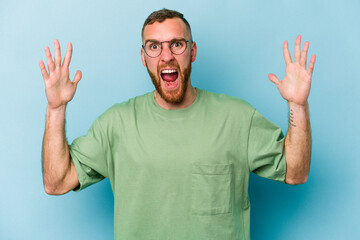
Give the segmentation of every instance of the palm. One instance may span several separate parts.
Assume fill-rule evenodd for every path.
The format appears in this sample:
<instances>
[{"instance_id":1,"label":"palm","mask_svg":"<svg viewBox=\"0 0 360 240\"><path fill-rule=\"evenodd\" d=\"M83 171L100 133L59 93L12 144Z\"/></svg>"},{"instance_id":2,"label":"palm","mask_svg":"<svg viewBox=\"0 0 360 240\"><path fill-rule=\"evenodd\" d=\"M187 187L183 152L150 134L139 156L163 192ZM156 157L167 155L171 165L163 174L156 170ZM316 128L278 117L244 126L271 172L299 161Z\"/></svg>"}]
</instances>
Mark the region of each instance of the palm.
<instances>
[{"instance_id":1,"label":"palm","mask_svg":"<svg viewBox=\"0 0 360 240\"><path fill-rule=\"evenodd\" d=\"M281 82L274 74L269 74L269 78L272 82L276 84L282 97L289 102L295 103L301 105L307 104L306 103L309 95L311 83L312 73L314 67L315 59L315 55L313 55L310 61L308 68L306 68L306 61L309 44L308 42L305 42L302 54L300 48L301 36L298 36L295 45L294 62L291 61L290 54L288 50L288 44L286 40L283 47L284 54L284 58L286 63L286 73L284 78Z\"/></svg>"},{"instance_id":2,"label":"palm","mask_svg":"<svg viewBox=\"0 0 360 240\"><path fill-rule=\"evenodd\" d=\"M53 62L49 48L45 48L49 73L46 70L44 63L40 60L40 66L44 80L45 84L46 94L48 102L49 107L54 109L65 105L70 101L71 101L75 93L77 85L81 78L81 73L79 70L76 74L73 83L69 78L69 66L71 58L72 51L72 47L70 43L69 43L67 51L62 66L61 63L60 46L57 40L55 42L55 56Z\"/></svg>"}]
</instances>

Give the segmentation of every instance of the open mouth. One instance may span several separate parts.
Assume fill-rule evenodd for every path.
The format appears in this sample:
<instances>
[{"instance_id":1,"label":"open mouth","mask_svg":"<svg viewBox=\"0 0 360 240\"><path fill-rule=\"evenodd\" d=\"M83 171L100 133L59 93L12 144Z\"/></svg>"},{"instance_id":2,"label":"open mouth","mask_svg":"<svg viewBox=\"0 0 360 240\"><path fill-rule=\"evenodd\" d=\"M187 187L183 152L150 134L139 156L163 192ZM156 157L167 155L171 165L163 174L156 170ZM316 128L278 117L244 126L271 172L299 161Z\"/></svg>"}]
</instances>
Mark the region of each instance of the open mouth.
<instances>
[{"instance_id":1,"label":"open mouth","mask_svg":"<svg viewBox=\"0 0 360 240\"><path fill-rule=\"evenodd\" d=\"M164 84L167 88L172 89L177 87L178 83L177 78L178 80L178 71L175 69L166 69L161 71L161 77L164 82Z\"/></svg>"}]
</instances>

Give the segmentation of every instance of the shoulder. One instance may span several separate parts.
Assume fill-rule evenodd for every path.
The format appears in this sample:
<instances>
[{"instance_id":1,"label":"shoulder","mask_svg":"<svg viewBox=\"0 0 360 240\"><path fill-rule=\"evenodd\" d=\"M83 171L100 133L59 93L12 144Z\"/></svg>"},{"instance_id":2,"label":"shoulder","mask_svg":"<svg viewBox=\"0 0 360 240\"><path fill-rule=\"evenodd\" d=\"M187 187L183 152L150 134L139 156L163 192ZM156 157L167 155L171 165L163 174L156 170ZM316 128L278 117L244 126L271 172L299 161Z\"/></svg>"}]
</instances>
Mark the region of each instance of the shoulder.
<instances>
[{"instance_id":1,"label":"shoulder","mask_svg":"<svg viewBox=\"0 0 360 240\"><path fill-rule=\"evenodd\" d=\"M147 102L152 92L151 92L131 98L123 102L115 104L105 111L98 119L98 120L107 122L113 120L126 117L130 117L134 115L136 110L141 110L141 108L145 108Z\"/></svg>"},{"instance_id":2,"label":"shoulder","mask_svg":"<svg viewBox=\"0 0 360 240\"><path fill-rule=\"evenodd\" d=\"M237 112L248 115L252 115L256 109L252 106L246 101L238 97L226 95L226 94L215 93L203 90L199 90L201 91L201 96L205 105L213 107L217 109L217 111L226 111Z\"/></svg>"}]
</instances>

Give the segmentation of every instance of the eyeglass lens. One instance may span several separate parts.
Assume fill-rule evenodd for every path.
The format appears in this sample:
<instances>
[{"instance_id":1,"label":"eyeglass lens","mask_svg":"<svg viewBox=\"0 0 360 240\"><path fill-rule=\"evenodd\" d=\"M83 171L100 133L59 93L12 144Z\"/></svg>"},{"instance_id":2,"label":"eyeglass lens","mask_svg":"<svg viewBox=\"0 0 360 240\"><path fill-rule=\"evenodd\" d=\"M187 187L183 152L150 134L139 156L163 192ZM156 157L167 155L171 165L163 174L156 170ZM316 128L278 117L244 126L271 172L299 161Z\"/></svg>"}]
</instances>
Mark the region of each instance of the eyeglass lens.
<instances>
[{"instance_id":1,"label":"eyeglass lens","mask_svg":"<svg viewBox=\"0 0 360 240\"><path fill-rule=\"evenodd\" d=\"M174 54L178 55L183 53L185 50L188 42L183 39L174 39L170 41L157 42L159 41L148 41L145 46L145 50L147 54L151 57L156 57L160 55L162 51L162 44L166 42L170 43L169 44L170 51Z\"/></svg>"}]
</instances>

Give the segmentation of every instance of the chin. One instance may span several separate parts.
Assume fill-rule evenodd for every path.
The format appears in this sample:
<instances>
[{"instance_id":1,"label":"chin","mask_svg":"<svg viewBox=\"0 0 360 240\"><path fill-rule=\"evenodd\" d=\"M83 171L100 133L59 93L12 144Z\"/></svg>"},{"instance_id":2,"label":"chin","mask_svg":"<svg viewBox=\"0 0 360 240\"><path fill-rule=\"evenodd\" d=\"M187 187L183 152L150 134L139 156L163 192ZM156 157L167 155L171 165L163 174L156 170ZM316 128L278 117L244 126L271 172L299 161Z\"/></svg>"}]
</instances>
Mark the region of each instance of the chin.
<instances>
[{"instance_id":1,"label":"chin","mask_svg":"<svg viewBox=\"0 0 360 240\"><path fill-rule=\"evenodd\" d=\"M161 84L154 84L157 91L163 100L167 102L168 103L175 104L179 104L183 102L185 95L187 87L187 81L185 81L180 77L175 81L179 81L177 82L178 86L174 89L167 89L166 85L165 87L164 85L168 83L162 79L157 79L162 82L159 83Z\"/></svg>"},{"instance_id":2,"label":"chin","mask_svg":"<svg viewBox=\"0 0 360 240\"><path fill-rule=\"evenodd\" d=\"M165 66L161 68L159 67L156 75L150 71L148 67L147 68L149 74L151 78L156 90L162 99L168 103L173 104L181 104L184 100L190 77L191 69L191 61L188 66L182 71L180 71L180 67L177 65L171 65ZM172 70L171 72L177 74L177 78L173 81L167 81L163 79L163 75L167 73L168 70ZM177 84L172 90L171 86ZM165 84L169 85L167 88Z\"/></svg>"}]
</instances>

